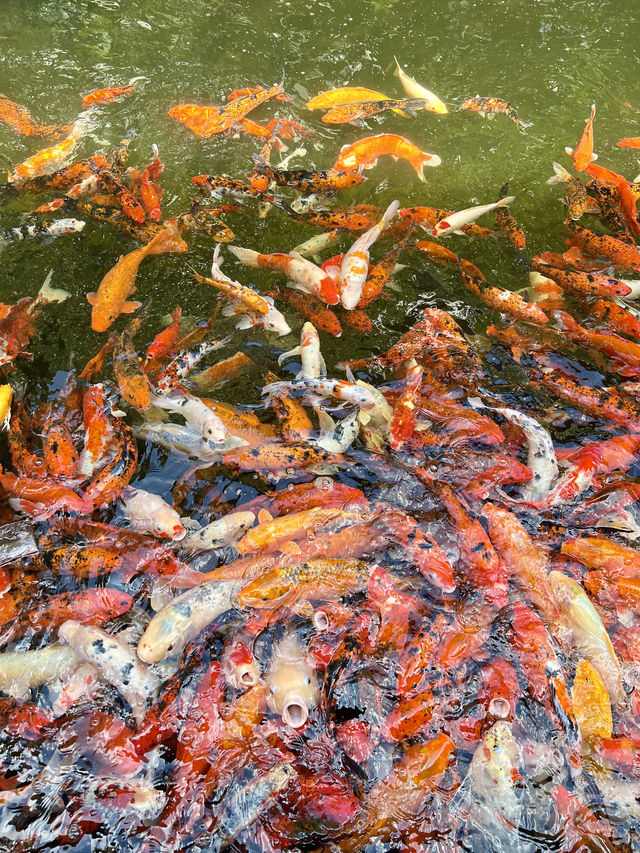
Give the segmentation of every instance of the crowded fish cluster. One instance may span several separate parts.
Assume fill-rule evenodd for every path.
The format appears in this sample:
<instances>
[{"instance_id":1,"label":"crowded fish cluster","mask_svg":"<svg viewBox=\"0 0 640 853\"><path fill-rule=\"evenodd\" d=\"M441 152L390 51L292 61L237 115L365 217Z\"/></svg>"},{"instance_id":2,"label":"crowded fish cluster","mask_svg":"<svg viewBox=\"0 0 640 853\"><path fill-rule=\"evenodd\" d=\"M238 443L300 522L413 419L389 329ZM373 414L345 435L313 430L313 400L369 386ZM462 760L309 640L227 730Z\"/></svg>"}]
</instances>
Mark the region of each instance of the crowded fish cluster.
<instances>
[{"instance_id":1,"label":"crowded fish cluster","mask_svg":"<svg viewBox=\"0 0 640 853\"><path fill-rule=\"evenodd\" d=\"M407 160L419 177L442 160L394 134L371 135L344 146L327 170L289 169L285 141L313 136L297 115L259 124L246 116L264 103L290 100L280 84L236 90L220 106L176 105L168 115L197 136L250 134L263 141L243 179L211 173L193 176L194 200L187 212L164 218L160 151L141 169L128 166L129 138L110 151L71 162L76 146L111 101L134 92L134 81L84 96L81 115L69 126L42 125L23 107L0 95L0 120L18 133L56 142L11 170L2 197L49 194L36 213L64 212L66 218L24 225L1 234L0 243L78 234L89 217L138 241L87 293L86 324L105 337L99 352L67 373L64 388L43 402L15 377L37 341L39 313L69 297L48 275L39 292L2 307L0 321L0 412L6 443L0 510L0 719L0 844L8 852L79 849L153 852L222 850L437 851L633 850L640 842L640 567L637 469L640 449L640 298L639 184L593 161L595 107L571 156L573 171L556 162L549 183L565 187L567 245L528 259L529 278L506 288L490 281L467 256L480 241L524 259L526 234L508 209L516 200L505 185L496 200L457 211L425 206L336 204L337 193L358 187L382 155ZM490 312L485 334L473 336L435 301L386 351L327 365L322 343L348 328L368 333L377 301L395 287L394 275L420 257L453 270L469 292L469 303ZM132 299L143 260L164 253L188 254L191 233L212 239L213 266L192 250L182 269L194 288L215 288L220 312L195 317L183 288L174 285L177 307L150 343L142 338L149 307ZM404 98L354 86L324 92L306 104L327 124L360 123L385 110L446 114L447 106L395 63ZM234 243L233 217L248 212L271 221L284 216L319 231L298 247L272 254ZM498 98L475 98L461 108L506 115L525 130L512 105ZM162 495L141 487L151 458L166 476ZM258 364L247 341L267 340L272 363ZM268 269L278 290L257 289L253 269ZM244 387L244 405L218 399L235 383Z\"/></svg>"}]
</instances>

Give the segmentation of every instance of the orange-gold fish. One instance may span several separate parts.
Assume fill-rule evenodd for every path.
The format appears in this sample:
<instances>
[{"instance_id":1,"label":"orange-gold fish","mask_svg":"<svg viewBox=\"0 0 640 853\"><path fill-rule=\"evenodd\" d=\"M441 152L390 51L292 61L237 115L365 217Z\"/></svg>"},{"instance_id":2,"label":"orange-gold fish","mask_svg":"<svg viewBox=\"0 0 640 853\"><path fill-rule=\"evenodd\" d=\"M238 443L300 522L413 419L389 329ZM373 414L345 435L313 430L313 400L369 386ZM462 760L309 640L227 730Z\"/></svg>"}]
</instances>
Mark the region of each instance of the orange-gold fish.
<instances>
[{"instance_id":1,"label":"orange-gold fish","mask_svg":"<svg viewBox=\"0 0 640 853\"><path fill-rule=\"evenodd\" d=\"M342 148L339 156L334 165L334 169L352 169L359 170L373 168L381 156L390 156L394 159L405 159L413 166L420 180L424 180L423 166L437 166L441 164L441 158L437 155L423 152L407 139L401 136L393 134L381 134L374 136L366 137Z\"/></svg>"},{"instance_id":2,"label":"orange-gold fish","mask_svg":"<svg viewBox=\"0 0 640 853\"><path fill-rule=\"evenodd\" d=\"M139 302L128 302L128 297L135 289L135 283L139 265L147 255L160 254L167 252L185 253L188 249L187 245L177 232L175 225L169 225L141 248L121 257L117 263L104 277L100 284L97 292L88 294L87 298L92 307L91 327L95 331L101 332L107 330L121 313L131 313L141 306Z\"/></svg>"},{"instance_id":3,"label":"orange-gold fish","mask_svg":"<svg viewBox=\"0 0 640 853\"><path fill-rule=\"evenodd\" d=\"M42 137L54 140L69 134L73 126L44 125L34 120L27 109L11 101L4 95L0 93L0 121L8 126L21 135L31 137Z\"/></svg>"},{"instance_id":4,"label":"orange-gold fish","mask_svg":"<svg viewBox=\"0 0 640 853\"><path fill-rule=\"evenodd\" d=\"M593 152L593 124L595 116L596 108L594 103L591 108L591 113L590 117L587 121L585 127L575 150L571 148L567 147L566 152L572 156L574 166L577 171L583 171L598 157Z\"/></svg>"},{"instance_id":5,"label":"orange-gold fish","mask_svg":"<svg viewBox=\"0 0 640 853\"><path fill-rule=\"evenodd\" d=\"M467 110L479 113L483 116L488 113L503 114L515 122L518 127L522 129L526 126L518 116L514 107L506 101L500 98L476 96L466 100L460 105L460 110Z\"/></svg>"},{"instance_id":6,"label":"orange-gold fish","mask_svg":"<svg viewBox=\"0 0 640 853\"><path fill-rule=\"evenodd\" d=\"M136 83L144 79L142 75L131 79L128 84L117 87L107 88L96 90L84 96L82 100L82 108L86 109L94 104L102 104L111 102L119 98L132 93Z\"/></svg>"}]
</instances>

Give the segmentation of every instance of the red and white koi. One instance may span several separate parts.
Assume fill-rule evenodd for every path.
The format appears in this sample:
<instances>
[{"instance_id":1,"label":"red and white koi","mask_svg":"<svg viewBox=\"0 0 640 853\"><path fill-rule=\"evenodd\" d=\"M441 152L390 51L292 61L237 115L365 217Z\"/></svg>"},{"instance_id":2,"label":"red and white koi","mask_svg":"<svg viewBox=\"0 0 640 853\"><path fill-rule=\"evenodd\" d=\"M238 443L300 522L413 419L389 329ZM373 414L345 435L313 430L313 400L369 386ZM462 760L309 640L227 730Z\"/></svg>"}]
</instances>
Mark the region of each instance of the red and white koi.
<instances>
[{"instance_id":1,"label":"red and white koi","mask_svg":"<svg viewBox=\"0 0 640 853\"><path fill-rule=\"evenodd\" d=\"M459 234L464 234L463 228L473 223L484 214L502 207L506 207L515 200L515 196L506 196L491 204L477 206L465 209L449 214L443 219L436 223L431 232L433 236L438 237L446 236L452 233Z\"/></svg>"},{"instance_id":2,"label":"red and white koi","mask_svg":"<svg viewBox=\"0 0 640 853\"><path fill-rule=\"evenodd\" d=\"M340 301L346 310L354 309L360 300L369 269L369 249L382 233L387 228L399 209L399 203L396 199L390 204L378 223L359 237L352 246L345 254L342 263L340 273Z\"/></svg>"}]
</instances>

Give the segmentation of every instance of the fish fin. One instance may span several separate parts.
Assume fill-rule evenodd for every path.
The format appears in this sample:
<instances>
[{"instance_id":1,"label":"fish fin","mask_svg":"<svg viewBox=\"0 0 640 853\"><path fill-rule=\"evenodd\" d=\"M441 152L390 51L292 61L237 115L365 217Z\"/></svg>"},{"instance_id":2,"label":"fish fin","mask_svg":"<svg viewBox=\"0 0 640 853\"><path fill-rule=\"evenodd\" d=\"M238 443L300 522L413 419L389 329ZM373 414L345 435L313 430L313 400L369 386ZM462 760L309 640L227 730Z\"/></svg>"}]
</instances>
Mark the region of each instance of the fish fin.
<instances>
[{"instance_id":1,"label":"fish fin","mask_svg":"<svg viewBox=\"0 0 640 853\"><path fill-rule=\"evenodd\" d=\"M139 301L128 301L124 303L121 309L121 313L126 313L124 314L133 313L141 307L142 303Z\"/></svg>"},{"instance_id":2,"label":"fish fin","mask_svg":"<svg viewBox=\"0 0 640 853\"><path fill-rule=\"evenodd\" d=\"M70 296L69 292L62 289L49 287L53 274L53 270L50 270L38 293L38 297L41 302L47 302L51 303L56 302L63 302Z\"/></svg>"},{"instance_id":3,"label":"fish fin","mask_svg":"<svg viewBox=\"0 0 640 853\"><path fill-rule=\"evenodd\" d=\"M258 523L262 524L267 523L273 520L272 514L266 509L263 508L258 511Z\"/></svg>"},{"instance_id":4,"label":"fish fin","mask_svg":"<svg viewBox=\"0 0 640 853\"><path fill-rule=\"evenodd\" d=\"M455 230L451 233L461 236L468 236L463 230L459 229Z\"/></svg>"},{"instance_id":5,"label":"fish fin","mask_svg":"<svg viewBox=\"0 0 640 853\"><path fill-rule=\"evenodd\" d=\"M305 260L302 255L295 251L296 250L291 250L289 253L290 256L296 259L301 260Z\"/></svg>"},{"instance_id":6,"label":"fish fin","mask_svg":"<svg viewBox=\"0 0 640 853\"><path fill-rule=\"evenodd\" d=\"M567 183L573 180L573 176L560 164L554 161L552 164L554 171L554 175L546 181L546 184L551 185L562 183Z\"/></svg>"},{"instance_id":7,"label":"fish fin","mask_svg":"<svg viewBox=\"0 0 640 853\"><path fill-rule=\"evenodd\" d=\"M90 305L94 306L97 300L97 293L95 292L90 292L86 294L87 301L88 301Z\"/></svg>"},{"instance_id":8,"label":"fish fin","mask_svg":"<svg viewBox=\"0 0 640 853\"><path fill-rule=\"evenodd\" d=\"M287 541L282 543L278 546L278 550L284 554L292 556L298 556L302 553L300 548L295 542L291 541Z\"/></svg>"},{"instance_id":9,"label":"fish fin","mask_svg":"<svg viewBox=\"0 0 640 853\"><path fill-rule=\"evenodd\" d=\"M574 149L570 147L566 146L568 147L565 147L565 152L571 156L573 156L574 152Z\"/></svg>"},{"instance_id":10,"label":"fish fin","mask_svg":"<svg viewBox=\"0 0 640 853\"><path fill-rule=\"evenodd\" d=\"M303 618L309 619L313 616L314 610L313 606L308 600L304 600L296 603L292 608L293 612L299 616Z\"/></svg>"},{"instance_id":11,"label":"fish fin","mask_svg":"<svg viewBox=\"0 0 640 853\"><path fill-rule=\"evenodd\" d=\"M496 207L505 207L512 203L515 199L515 196L504 196L499 198L498 202L496 202Z\"/></svg>"},{"instance_id":12,"label":"fish fin","mask_svg":"<svg viewBox=\"0 0 640 853\"><path fill-rule=\"evenodd\" d=\"M279 365L285 360L290 357L300 354L301 350L300 345L286 352L284 352L279 356L277 360Z\"/></svg>"},{"instance_id":13,"label":"fish fin","mask_svg":"<svg viewBox=\"0 0 640 853\"><path fill-rule=\"evenodd\" d=\"M598 159L598 155L594 153L592 153L591 158L592 163Z\"/></svg>"},{"instance_id":14,"label":"fish fin","mask_svg":"<svg viewBox=\"0 0 640 853\"><path fill-rule=\"evenodd\" d=\"M235 328L239 330L246 330L253 327L255 324L253 320L247 315L243 315L240 319Z\"/></svg>"},{"instance_id":15,"label":"fish fin","mask_svg":"<svg viewBox=\"0 0 640 853\"><path fill-rule=\"evenodd\" d=\"M358 414L358 418L361 424L365 426L368 424L371 419L371 417L369 413L361 409Z\"/></svg>"}]
</instances>

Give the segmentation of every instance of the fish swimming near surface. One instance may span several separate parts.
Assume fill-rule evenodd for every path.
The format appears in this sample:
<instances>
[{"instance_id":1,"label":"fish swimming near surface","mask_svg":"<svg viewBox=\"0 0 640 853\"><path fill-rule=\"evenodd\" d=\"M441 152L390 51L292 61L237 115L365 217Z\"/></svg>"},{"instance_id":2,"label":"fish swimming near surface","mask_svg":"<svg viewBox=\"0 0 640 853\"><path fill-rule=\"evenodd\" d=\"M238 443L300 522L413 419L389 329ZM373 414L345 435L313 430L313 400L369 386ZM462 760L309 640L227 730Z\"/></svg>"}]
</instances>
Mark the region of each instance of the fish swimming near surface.
<instances>
[{"instance_id":1,"label":"fish swimming near surface","mask_svg":"<svg viewBox=\"0 0 640 853\"><path fill-rule=\"evenodd\" d=\"M509 103L501 98L493 97L484 97L476 96L466 100L461 104L459 109L471 111L479 113L484 116L489 113L496 114L504 114L513 121L521 130L528 126L520 119L514 107Z\"/></svg>"}]
</instances>

